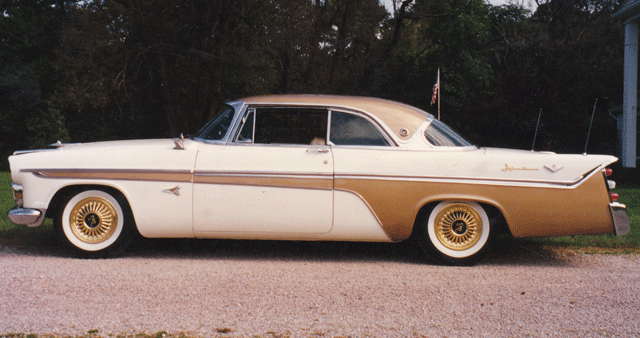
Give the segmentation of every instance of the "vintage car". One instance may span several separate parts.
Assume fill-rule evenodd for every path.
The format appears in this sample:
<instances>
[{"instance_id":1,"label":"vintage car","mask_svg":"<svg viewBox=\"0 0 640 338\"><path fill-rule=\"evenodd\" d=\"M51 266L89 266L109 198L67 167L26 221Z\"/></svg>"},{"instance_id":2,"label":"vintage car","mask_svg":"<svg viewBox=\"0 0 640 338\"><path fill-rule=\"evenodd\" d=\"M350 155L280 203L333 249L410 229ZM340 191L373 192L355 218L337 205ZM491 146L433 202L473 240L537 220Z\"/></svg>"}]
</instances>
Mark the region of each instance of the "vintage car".
<instances>
[{"instance_id":1,"label":"vintage car","mask_svg":"<svg viewBox=\"0 0 640 338\"><path fill-rule=\"evenodd\" d=\"M56 149L19 151L9 157L16 207L7 213L11 222L36 227L47 217L53 218L55 230L66 245L84 257L104 257L122 252L136 232L147 238L192 238L394 242L415 238L429 257L446 264L473 264L493 246L500 232L519 237L615 233L625 235L630 226L624 205L616 202L615 183L607 179L610 164L618 159L603 155L562 155L548 152L479 148L468 142L430 114L405 104L374 98L310 95L282 95L244 98L228 104L192 138L120 141L79 144L57 144Z\"/></svg>"}]
</instances>

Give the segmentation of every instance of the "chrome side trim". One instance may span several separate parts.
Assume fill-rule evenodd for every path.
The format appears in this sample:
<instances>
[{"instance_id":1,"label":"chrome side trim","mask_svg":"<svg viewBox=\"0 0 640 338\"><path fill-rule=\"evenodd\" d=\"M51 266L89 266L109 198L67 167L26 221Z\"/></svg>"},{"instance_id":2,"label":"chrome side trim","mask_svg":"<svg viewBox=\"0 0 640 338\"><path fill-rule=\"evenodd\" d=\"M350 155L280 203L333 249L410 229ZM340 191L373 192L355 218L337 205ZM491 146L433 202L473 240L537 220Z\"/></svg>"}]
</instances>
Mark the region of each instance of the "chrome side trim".
<instances>
[{"instance_id":1,"label":"chrome side trim","mask_svg":"<svg viewBox=\"0 0 640 338\"><path fill-rule=\"evenodd\" d=\"M19 172L27 172L43 178L52 179L87 179L110 180L147 181L174 182L193 182L193 172L190 170L158 170L136 169L90 169L70 168L68 169L23 169Z\"/></svg>"},{"instance_id":2,"label":"chrome side trim","mask_svg":"<svg viewBox=\"0 0 640 338\"><path fill-rule=\"evenodd\" d=\"M613 202L609 204L615 229L616 236L622 236L628 234L630 231L630 220L629 220L625 205L617 202Z\"/></svg>"},{"instance_id":3,"label":"chrome side trim","mask_svg":"<svg viewBox=\"0 0 640 338\"><path fill-rule=\"evenodd\" d=\"M333 190L333 175L321 173L276 173L254 172L218 172L206 171L204 172L195 172L194 184L208 184L267 187L300 189L319 190Z\"/></svg>"},{"instance_id":4,"label":"chrome side trim","mask_svg":"<svg viewBox=\"0 0 640 338\"><path fill-rule=\"evenodd\" d=\"M31 209L18 207L15 207L7 212L7 216L10 221L15 224L22 225L26 225L29 227L36 227L42 224L44 221L46 210Z\"/></svg>"},{"instance_id":5,"label":"chrome side trim","mask_svg":"<svg viewBox=\"0 0 640 338\"><path fill-rule=\"evenodd\" d=\"M50 151L54 151L58 149L33 149L31 150L22 150L14 151L13 155L19 155L36 152Z\"/></svg>"},{"instance_id":6,"label":"chrome side trim","mask_svg":"<svg viewBox=\"0 0 640 338\"><path fill-rule=\"evenodd\" d=\"M199 171L195 172L195 176L199 176L204 177L208 176L227 177L245 177L268 178L294 178L317 179L333 179L333 174L315 173L300 173L296 172L286 173L253 172L229 172L207 171Z\"/></svg>"},{"instance_id":7,"label":"chrome side trim","mask_svg":"<svg viewBox=\"0 0 640 338\"><path fill-rule=\"evenodd\" d=\"M377 180L404 181L427 182L453 183L466 184L502 185L520 185L524 186L539 185L547 187L564 188L571 188L584 179L584 177L580 177L572 181L555 182L551 181L537 180L501 179L495 178L474 178L452 177L435 177L427 176L423 177L415 176L410 176L358 175L346 175L335 173L335 179L354 179Z\"/></svg>"}]
</instances>

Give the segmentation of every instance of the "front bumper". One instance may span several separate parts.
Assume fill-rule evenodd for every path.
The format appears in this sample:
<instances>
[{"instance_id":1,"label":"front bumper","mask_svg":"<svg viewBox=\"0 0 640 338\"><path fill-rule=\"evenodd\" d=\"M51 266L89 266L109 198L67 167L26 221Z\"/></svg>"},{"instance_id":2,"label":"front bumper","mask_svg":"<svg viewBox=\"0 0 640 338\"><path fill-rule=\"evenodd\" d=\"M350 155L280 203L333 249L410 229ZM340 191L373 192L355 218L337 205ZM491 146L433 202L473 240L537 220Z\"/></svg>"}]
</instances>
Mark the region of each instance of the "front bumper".
<instances>
[{"instance_id":1,"label":"front bumper","mask_svg":"<svg viewBox=\"0 0 640 338\"><path fill-rule=\"evenodd\" d=\"M26 225L30 227L36 227L42 224L45 218L46 210L33 209L23 208L23 188L20 184L11 183L13 194L13 198L17 206L7 212L7 216L10 221L15 224L22 225Z\"/></svg>"},{"instance_id":2,"label":"front bumper","mask_svg":"<svg viewBox=\"0 0 640 338\"><path fill-rule=\"evenodd\" d=\"M609 204L614 225L616 235L620 236L628 234L630 231L630 222L627 213L625 205L617 202L613 202Z\"/></svg>"},{"instance_id":3,"label":"front bumper","mask_svg":"<svg viewBox=\"0 0 640 338\"><path fill-rule=\"evenodd\" d=\"M44 220L45 212L41 210L35 209L29 209L18 206L7 212L7 216L10 221L15 224L24 225L31 227L36 227L42 224Z\"/></svg>"}]
</instances>

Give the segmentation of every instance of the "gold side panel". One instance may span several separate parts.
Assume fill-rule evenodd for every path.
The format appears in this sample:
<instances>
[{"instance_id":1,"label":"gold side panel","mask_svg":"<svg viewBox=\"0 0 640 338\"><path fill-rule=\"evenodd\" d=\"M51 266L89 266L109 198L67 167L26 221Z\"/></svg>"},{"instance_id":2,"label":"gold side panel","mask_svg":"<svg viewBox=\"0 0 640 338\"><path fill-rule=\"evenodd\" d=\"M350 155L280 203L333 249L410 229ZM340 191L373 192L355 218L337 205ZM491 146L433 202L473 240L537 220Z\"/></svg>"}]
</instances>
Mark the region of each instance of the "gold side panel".
<instances>
[{"instance_id":1,"label":"gold side panel","mask_svg":"<svg viewBox=\"0 0 640 338\"><path fill-rule=\"evenodd\" d=\"M410 236L418 212L422 206L431 202L446 200L467 200L490 204L498 208L503 214L513 235L517 237L548 236L612 233L614 229L608 205L609 201L602 175L595 174L573 189L452 183L404 181L377 179L364 179L335 177L335 189L355 193L366 201L380 221L386 233L394 240L403 240Z\"/></svg>"},{"instance_id":2,"label":"gold side panel","mask_svg":"<svg viewBox=\"0 0 640 338\"><path fill-rule=\"evenodd\" d=\"M277 175L255 174L245 174L241 175L235 174L205 174L197 173L195 177L195 183L208 184L240 185L253 186L261 186L287 188L326 190L333 190L333 177L329 175L325 176L305 175L293 175L287 174Z\"/></svg>"},{"instance_id":3,"label":"gold side panel","mask_svg":"<svg viewBox=\"0 0 640 338\"><path fill-rule=\"evenodd\" d=\"M75 179L89 179L112 180L154 181L177 182L192 182L192 178L193 174L189 171L151 170L131 170L109 169L23 169L22 172L31 172L38 176L46 178Z\"/></svg>"}]
</instances>

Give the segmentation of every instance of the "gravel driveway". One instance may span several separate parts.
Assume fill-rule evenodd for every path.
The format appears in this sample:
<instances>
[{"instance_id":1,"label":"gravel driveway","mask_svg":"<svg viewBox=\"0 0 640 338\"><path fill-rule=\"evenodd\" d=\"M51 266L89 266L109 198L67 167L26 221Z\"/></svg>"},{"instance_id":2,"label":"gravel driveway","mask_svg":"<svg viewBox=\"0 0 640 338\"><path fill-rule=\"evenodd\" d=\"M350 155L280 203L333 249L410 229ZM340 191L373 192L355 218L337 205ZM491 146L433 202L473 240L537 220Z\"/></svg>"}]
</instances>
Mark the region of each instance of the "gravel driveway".
<instances>
[{"instance_id":1,"label":"gravel driveway","mask_svg":"<svg viewBox=\"0 0 640 338\"><path fill-rule=\"evenodd\" d=\"M142 241L122 258L102 260L84 260L68 258L50 240L24 245L6 243L0 244L0 334L19 333L51 334L56 336L81 335L97 331L99 335L167 332L171 334L212 337L510 337L530 336L589 337L640 337L640 257L624 255L592 255L558 256L518 240L500 240L501 249L476 267L442 267L425 262L408 244L367 244L178 240Z\"/></svg>"}]
</instances>

